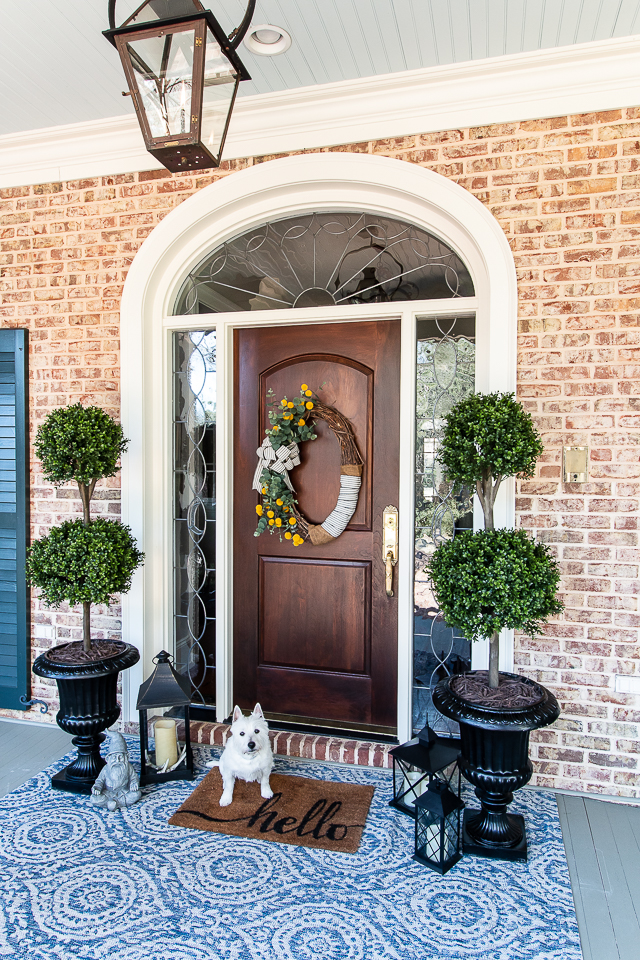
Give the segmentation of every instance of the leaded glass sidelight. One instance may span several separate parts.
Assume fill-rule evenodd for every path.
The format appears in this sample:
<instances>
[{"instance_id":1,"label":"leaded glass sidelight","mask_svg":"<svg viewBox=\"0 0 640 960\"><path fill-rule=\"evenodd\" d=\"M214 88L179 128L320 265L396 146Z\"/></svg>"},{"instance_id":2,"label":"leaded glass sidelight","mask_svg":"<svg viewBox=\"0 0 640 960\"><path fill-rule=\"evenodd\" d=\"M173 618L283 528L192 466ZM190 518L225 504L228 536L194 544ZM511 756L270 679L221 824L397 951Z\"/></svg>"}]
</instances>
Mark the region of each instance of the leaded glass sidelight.
<instances>
[{"instance_id":1,"label":"leaded glass sidelight","mask_svg":"<svg viewBox=\"0 0 640 960\"><path fill-rule=\"evenodd\" d=\"M337 212L302 215L268 223L252 229L217 247L189 274L179 293L174 311L177 315L370 303L465 297L474 295L473 283L465 265L453 250L437 238L418 227L392 218L366 213Z\"/></svg>"},{"instance_id":2,"label":"leaded glass sidelight","mask_svg":"<svg viewBox=\"0 0 640 960\"><path fill-rule=\"evenodd\" d=\"M416 733L427 723L440 733L453 733L453 724L437 712L432 703L431 692L439 681L452 673L470 669L471 659L470 643L456 631L447 627L437 606L425 569L426 562L439 542L473 526L473 494L470 489L447 483L437 457L444 416L453 404L475 390L475 318L453 317L419 319L417 323L416 436L415 491L414 647L413 658L413 728Z\"/></svg>"},{"instance_id":3,"label":"leaded glass sidelight","mask_svg":"<svg viewBox=\"0 0 640 960\"><path fill-rule=\"evenodd\" d=\"M191 679L194 703L204 705L215 704L215 629L216 607L215 551L216 503L216 331L175 332L173 348L174 410L174 609L175 668Z\"/></svg>"}]
</instances>

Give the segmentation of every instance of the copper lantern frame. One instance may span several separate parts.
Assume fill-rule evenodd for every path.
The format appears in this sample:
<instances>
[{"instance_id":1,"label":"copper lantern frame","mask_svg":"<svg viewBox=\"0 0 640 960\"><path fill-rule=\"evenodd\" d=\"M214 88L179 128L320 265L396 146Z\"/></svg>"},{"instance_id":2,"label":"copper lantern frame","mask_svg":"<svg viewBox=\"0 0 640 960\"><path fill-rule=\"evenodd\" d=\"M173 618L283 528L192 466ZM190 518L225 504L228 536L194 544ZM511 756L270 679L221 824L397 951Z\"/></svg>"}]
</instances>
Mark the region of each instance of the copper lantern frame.
<instances>
[{"instance_id":1,"label":"copper lantern frame","mask_svg":"<svg viewBox=\"0 0 640 960\"><path fill-rule=\"evenodd\" d=\"M228 37L212 13L202 7L200 0L179 3L179 10L193 4L193 12L140 23L131 23L154 0L146 0L120 28L115 26L115 0L109 0L109 16L110 28L102 33L118 50L147 151L172 172L211 168L219 166L240 81L252 79L235 51L248 30L255 6L255 0L250 0L243 20L239 27ZM177 133L154 136L140 91L132 61L132 56L137 58L142 67L153 73L129 45L132 40L140 41L189 33L193 33L194 43L190 82L191 98L184 111L189 127ZM215 153L204 143L203 126L203 101L208 30L213 36L229 66L229 75L234 85L230 99L219 145Z\"/></svg>"}]
</instances>

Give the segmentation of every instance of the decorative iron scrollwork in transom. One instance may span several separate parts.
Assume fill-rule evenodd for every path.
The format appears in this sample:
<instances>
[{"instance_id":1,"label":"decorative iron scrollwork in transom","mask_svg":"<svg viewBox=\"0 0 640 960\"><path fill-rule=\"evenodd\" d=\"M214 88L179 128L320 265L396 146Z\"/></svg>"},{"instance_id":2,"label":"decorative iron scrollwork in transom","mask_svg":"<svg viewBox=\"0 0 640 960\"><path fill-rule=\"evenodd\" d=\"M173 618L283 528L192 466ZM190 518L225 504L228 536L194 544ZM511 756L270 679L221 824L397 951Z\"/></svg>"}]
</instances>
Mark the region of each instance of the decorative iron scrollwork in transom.
<instances>
[{"instance_id":1,"label":"decorative iron scrollwork in transom","mask_svg":"<svg viewBox=\"0 0 640 960\"><path fill-rule=\"evenodd\" d=\"M474 296L473 282L466 266L452 249L436 237L414 225L374 214L338 212L302 215L268 223L251 229L216 248L187 277L178 296L174 313L178 315L452 298Z\"/></svg>"}]
</instances>

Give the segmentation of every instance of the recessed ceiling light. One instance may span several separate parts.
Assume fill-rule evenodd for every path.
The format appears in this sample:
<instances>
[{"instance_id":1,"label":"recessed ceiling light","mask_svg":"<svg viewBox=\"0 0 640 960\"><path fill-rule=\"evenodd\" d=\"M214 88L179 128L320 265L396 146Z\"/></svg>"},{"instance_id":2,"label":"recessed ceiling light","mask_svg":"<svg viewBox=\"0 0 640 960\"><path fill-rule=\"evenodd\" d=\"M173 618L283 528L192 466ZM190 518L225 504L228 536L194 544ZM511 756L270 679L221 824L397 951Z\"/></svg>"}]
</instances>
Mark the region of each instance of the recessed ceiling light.
<instances>
[{"instance_id":1,"label":"recessed ceiling light","mask_svg":"<svg viewBox=\"0 0 640 960\"><path fill-rule=\"evenodd\" d=\"M283 28L269 24L261 24L252 27L244 40L245 46L253 53L262 56L275 56L285 52L290 48L292 42L291 37Z\"/></svg>"}]
</instances>

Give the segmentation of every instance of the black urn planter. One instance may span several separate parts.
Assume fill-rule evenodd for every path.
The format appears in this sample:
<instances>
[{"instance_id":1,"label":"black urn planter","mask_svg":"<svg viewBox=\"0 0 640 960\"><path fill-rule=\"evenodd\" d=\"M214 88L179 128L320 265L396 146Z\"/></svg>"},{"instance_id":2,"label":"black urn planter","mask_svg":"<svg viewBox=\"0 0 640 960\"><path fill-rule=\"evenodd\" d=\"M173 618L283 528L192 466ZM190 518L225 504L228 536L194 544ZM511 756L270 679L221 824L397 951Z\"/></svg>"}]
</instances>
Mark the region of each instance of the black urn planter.
<instances>
[{"instance_id":1,"label":"black urn planter","mask_svg":"<svg viewBox=\"0 0 640 960\"><path fill-rule=\"evenodd\" d=\"M439 683L433 693L433 705L445 716L457 722L460 727L461 749L459 763L462 774L474 787L482 809L466 809L464 815L464 849L466 853L509 860L527 860L527 844L523 816L506 813L514 792L530 780L533 770L528 754L530 732L554 722L560 714L558 702L549 690L527 678L501 673L505 677L522 681L540 693L540 699L530 706L498 709L494 706L486 707L464 700L451 689L452 676Z\"/></svg>"},{"instance_id":2,"label":"black urn planter","mask_svg":"<svg viewBox=\"0 0 640 960\"><path fill-rule=\"evenodd\" d=\"M120 714L120 708L117 702L117 683L119 672L135 664L141 657L136 647L124 643L122 652L110 657L79 665L55 663L42 654L33 663L33 672L39 676L56 680L59 694L60 708L56 716L57 723L64 731L73 735L72 744L77 747L77 756L68 766L52 777L52 787L77 793L90 794L92 786L105 763L100 753L100 747L105 738L103 732L117 720Z\"/></svg>"}]
</instances>

